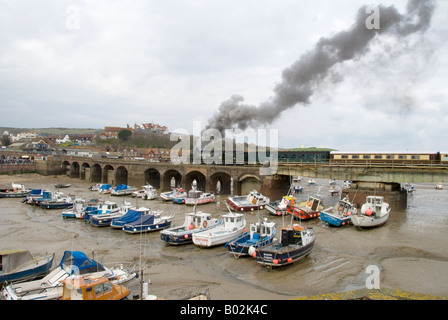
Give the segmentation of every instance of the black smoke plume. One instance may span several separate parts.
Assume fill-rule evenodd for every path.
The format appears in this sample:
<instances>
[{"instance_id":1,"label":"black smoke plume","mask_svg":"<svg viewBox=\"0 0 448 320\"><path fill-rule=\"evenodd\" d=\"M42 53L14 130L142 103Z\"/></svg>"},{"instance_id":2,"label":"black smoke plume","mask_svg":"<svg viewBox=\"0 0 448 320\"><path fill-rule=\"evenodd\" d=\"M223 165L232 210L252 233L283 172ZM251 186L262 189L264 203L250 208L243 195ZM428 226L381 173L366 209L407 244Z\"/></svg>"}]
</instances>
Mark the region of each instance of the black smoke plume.
<instances>
[{"instance_id":1,"label":"black smoke plume","mask_svg":"<svg viewBox=\"0 0 448 320\"><path fill-rule=\"evenodd\" d=\"M279 118L282 112L299 104L308 105L319 84L331 76L332 68L345 61L359 59L369 50L369 44L373 38L382 34L394 35L397 41L413 33L424 32L429 28L435 5L433 0L409 0L407 4L406 13L402 16L394 6L379 6L379 29L368 29L365 22L371 14L366 12L367 6L363 6L358 10L355 22L349 30L342 31L329 38L322 38L318 41L313 49L303 55L294 63L282 72L281 82L274 87L274 95L268 101L261 103L258 107L245 104L243 96L235 95L221 104L218 110L208 122L207 128L215 128L222 132L226 129L237 128L244 130L249 127L255 128L261 125L267 125Z\"/></svg>"}]
</instances>

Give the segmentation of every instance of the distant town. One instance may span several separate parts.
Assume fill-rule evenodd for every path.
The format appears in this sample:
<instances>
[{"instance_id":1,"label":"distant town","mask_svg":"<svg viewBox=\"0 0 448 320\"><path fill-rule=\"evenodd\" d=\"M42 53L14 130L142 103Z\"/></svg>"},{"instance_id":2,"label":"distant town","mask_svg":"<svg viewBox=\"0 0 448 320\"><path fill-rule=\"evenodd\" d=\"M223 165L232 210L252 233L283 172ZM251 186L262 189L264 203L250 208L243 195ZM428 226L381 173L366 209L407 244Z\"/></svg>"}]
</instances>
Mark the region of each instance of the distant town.
<instances>
[{"instance_id":1,"label":"distant town","mask_svg":"<svg viewBox=\"0 0 448 320\"><path fill-rule=\"evenodd\" d=\"M14 155L21 159L20 154L33 154L36 159L58 154L89 157L93 158L98 157L119 158L127 160L146 160L152 162L168 162L170 159L170 149L175 142L170 141L168 127L153 123L136 124L132 126L120 127L105 126L104 130L97 130L99 133L55 134L41 133L30 131L26 131L15 133L5 130L2 134L0 142L0 147L3 152L0 158L6 160L5 150L9 156ZM63 131L62 128L57 131ZM29 158L25 155L23 158Z\"/></svg>"}]
</instances>

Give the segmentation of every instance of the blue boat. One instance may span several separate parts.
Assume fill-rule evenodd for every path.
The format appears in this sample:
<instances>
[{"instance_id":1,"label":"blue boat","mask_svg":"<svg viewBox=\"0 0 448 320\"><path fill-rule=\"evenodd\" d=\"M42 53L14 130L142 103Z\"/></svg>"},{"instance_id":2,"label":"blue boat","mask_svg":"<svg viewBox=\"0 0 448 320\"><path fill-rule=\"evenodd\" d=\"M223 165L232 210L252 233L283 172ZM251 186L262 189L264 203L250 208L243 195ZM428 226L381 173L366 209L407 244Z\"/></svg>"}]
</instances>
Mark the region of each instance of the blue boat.
<instances>
[{"instance_id":1,"label":"blue boat","mask_svg":"<svg viewBox=\"0 0 448 320\"><path fill-rule=\"evenodd\" d=\"M103 184L99 186L98 191L100 193L110 193L112 188L113 187L109 184Z\"/></svg>"},{"instance_id":2,"label":"blue boat","mask_svg":"<svg viewBox=\"0 0 448 320\"><path fill-rule=\"evenodd\" d=\"M128 186L129 185L120 184L122 185L117 185L115 189L112 189L110 193L112 197L113 196L117 196L130 195L135 191L137 191L138 190L134 187Z\"/></svg>"},{"instance_id":3,"label":"blue boat","mask_svg":"<svg viewBox=\"0 0 448 320\"><path fill-rule=\"evenodd\" d=\"M117 203L115 202L109 201L105 201L92 205L89 206L84 210L83 217L85 220L90 221L90 217L93 215L99 215L113 213L119 212L120 208L119 208Z\"/></svg>"},{"instance_id":4,"label":"blue boat","mask_svg":"<svg viewBox=\"0 0 448 320\"><path fill-rule=\"evenodd\" d=\"M72 207L74 203L74 199L71 197L61 197L57 195L51 199L43 200L39 202L39 206L45 209L56 209L67 208Z\"/></svg>"},{"instance_id":5,"label":"blue boat","mask_svg":"<svg viewBox=\"0 0 448 320\"><path fill-rule=\"evenodd\" d=\"M331 226L338 227L348 225L350 224L350 218L352 214L356 214L357 210L355 206L346 198L339 200L335 206L331 207L325 209L320 212L320 219L325 223Z\"/></svg>"},{"instance_id":6,"label":"blue boat","mask_svg":"<svg viewBox=\"0 0 448 320\"><path fill-rule=\"evenodd\" d=\"M25 203L33 205L39 205L40 202L44 200L51 200L52 198L52 192L50 191L45 190L41 189L33 189L26 197L23 201Z\"/></svg>"},{"instance_id":7,"label":"blue boat","mask_svg":"<svg viewBox=\"0 0 448 320\"><path fill-rule=\"evenodd\" d=\"M7 282L23 281L30 280L37 277L42 276L48 273L53 263L54 255L48 255L35 257L31 256L30 252L26 250L12 250L0 252L0 284Z\"/></svg>"},{"instance_id":8,"label":"blue boat","mask_svg":"<svg viewBox=\"0 0 448 320\"><path fill-rule=\"evenodd\" d=\"M170 227L173 219L174 218L174 214L167 216L161 216L159 212L152 212L146 215L142 215L137 219L130 223L126 223L123 227L123 231L130 233L142 233L147 232L158 231Z\"/></svg>"},{"instance_id":9,"label":"blue boat","mask_svg":"<svg viewBox=\"0 0 448 320\"><path fill-rule=\"evenodd\" d=\"M111 227L115 229L121 229L123 228L125 224L131 223L138 219L142 216L147 215L151 213L150 209L146 208L139 208L137 209L132 209L130 210L125 214L123 216L112 219L110 226Z\"/></svg>"},{"instance_id":10,"label":"blue boat","mask_svg":"<svg viewBox=\"0 0 448 320\"><path fill-rule=\"evenodd\" d=\"M176 204L185 204L186 199L186 195L183 195L175 197L172 198L172 202Z\"/></svg>"},{"instance_id":11,"label":"blue boat","mask_svg":"<svg viewBox=\"0 0 448 320\"><path fill-rule=\"evenodd\" d=\"M266 217L263 222L258 222L250 224L250 231L242 234L233 240L229 242L225 245L229 251L231 253L236 257L247 255L252 255L256 252L254 250L272 243L274 237L276 232L275 223L271 222L267 222Z\"/></svg>"},{"instance_id":12,"label":"blue boat","mask_svg":"<svg viewBox=\"0 0 448 320\"><path fill-rule=\"evenodd\" d=\"M273 267L278 267L294 263L303 259L312 251L316 237L316 232L310 227L305 228L295 225L293 227L283 228L281 230L281 238L280 242L273 242L265 246L255 250L254 256L257 262L264 265L269 269Z\"/></svg>"},{"instance_id":13,"label":"blue boat","mask_svg":"<svg viewBox=\"0 0 448 320\"><path fill-rule=\"evenodd\" d=\"M180 245L185 244L192 243L192 237L194 233L205 231L223 224L223 220L221 219L212 218L210 213L204 213L200 211L196 212L190 212L185 214L185 220L183 225L163 230L160 233L162 241L163 241L167 244L174 245Z\"/></svg>"},{"instance_id":14,"label":"blue boat","mask_svg":"<svg viewBox=\"0 0 448 320\"><path fill-rule=\"evenodd\" d=\"M124 215L132 208L130 203L126 202L125 203L118 211L107 213L90 215L89 221L92 226L97 227L101 227L110 226L111 223L113 219L122 217Z\"/></svg>"}]
</instances>

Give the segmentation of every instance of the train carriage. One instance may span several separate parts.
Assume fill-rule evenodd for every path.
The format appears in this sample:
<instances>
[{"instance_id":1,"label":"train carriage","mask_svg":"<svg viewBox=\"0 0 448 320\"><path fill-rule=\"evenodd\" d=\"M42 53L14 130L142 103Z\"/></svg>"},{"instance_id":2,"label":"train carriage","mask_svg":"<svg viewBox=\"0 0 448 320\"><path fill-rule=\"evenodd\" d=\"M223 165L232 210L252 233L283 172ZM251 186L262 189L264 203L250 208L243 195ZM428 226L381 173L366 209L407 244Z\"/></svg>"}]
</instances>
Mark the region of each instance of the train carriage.
<instances>
[{"instance_id":1,"label":"train carriage","mask_svg":"<svg viewBox=\"0 0 448 320\"><path fill-rule=\"evenodd\" d=\"M364 152L346 152L332 151L330 154L330 162L333 164L401 164L413 165L426 164L440 164L440 152Z\"/></svg>"}]
</instances>

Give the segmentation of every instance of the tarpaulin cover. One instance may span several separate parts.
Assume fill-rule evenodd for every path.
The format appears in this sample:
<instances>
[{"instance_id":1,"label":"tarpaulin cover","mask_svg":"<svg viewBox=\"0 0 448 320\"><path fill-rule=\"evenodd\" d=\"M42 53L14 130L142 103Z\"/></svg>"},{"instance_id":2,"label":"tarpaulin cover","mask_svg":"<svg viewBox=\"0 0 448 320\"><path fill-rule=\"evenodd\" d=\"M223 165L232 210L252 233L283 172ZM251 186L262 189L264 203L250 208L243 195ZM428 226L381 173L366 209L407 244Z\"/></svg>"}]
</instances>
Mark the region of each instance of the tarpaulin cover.
<instances>
[{"instance_id":1,"label":"tarpaulin cover","mask_svg":"<svg viewBox=\"0 0 448 320\"><path fill-rule=\"evenodd\" d=\"M83 252L77 251L65 251L60 263L60 267L67 270L67 268L71 269L71 274L83 274L90 273L98 271L103 271L106 269L102 265L93 260L89 259Z\"/></svg>"}]
</instances>

